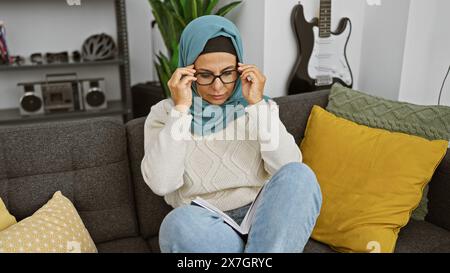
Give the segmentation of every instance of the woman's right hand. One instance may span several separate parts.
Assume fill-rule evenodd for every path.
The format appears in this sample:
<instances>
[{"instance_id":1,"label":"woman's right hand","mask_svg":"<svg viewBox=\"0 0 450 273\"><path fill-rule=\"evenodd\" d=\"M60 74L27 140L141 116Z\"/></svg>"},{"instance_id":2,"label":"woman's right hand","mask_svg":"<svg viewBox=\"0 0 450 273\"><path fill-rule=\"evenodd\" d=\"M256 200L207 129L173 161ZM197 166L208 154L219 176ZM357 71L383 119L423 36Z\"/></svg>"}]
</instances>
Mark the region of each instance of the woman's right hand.
<instances>
[{"instance_id":1,"label":"woman's right hand","mask_svg":"<svg viewBox=\"0 0 450 273\"><path fill-rule=\"evenodd\" d=\"M171 98L173 99L175 106L180 105L185 106L189 108L192 104L192 95L191 86L192 82L198 80L194 75L195 71L193 68L194 64L184 67L177 68L167 83L171 93Z\"/></svg>"}]
</instances>

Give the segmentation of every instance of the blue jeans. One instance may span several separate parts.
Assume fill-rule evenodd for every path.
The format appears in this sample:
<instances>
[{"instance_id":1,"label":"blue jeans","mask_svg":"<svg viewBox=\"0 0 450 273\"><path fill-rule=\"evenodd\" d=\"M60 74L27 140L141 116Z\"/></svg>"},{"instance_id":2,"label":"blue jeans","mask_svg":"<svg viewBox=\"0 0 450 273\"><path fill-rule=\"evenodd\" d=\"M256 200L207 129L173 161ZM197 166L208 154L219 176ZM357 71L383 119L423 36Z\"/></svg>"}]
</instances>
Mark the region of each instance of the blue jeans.
<instances>
[{"instance_id":1,"label":"blue jeans","mask_svg":"<svg viewBox=\"0 0 450 273\"><path fill-rule=\"evenodd\" d=\"M193 205L185 205L172 210L164 219L159 230L159 241L161 252L165 253L172 252L189 253L187 252L216 253L224 252L229 253L257 253L268 252L272 253L297 252L302 252L312 232L321 208L322 198L320 187L312 170L306 164L293 162L283 166L273 175L261 194L262 201L256 209L255 218L246 241L237 232L224 222L220 216L201 207ZM246 206L225 212L240 224L250 206Z\"/></svg>"}]
</instances>

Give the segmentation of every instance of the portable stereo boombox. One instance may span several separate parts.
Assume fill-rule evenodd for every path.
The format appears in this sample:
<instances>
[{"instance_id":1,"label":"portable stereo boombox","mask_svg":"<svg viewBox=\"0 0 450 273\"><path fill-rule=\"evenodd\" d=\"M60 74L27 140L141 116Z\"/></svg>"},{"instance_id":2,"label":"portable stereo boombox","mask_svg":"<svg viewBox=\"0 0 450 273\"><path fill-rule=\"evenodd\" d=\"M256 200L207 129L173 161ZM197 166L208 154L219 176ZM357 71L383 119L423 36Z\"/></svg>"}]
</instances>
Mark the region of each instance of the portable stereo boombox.
<instances>
[{"instance_id":1,"label":"portable stereo boombox","mask_svg":"<svg viewBox=\"0 0 450 273\"><path fill-rule=\"evenodd\" d=\"M105 90L105 82L104 78L89 78L79 79L76 73L70 73L68 74L46 74L46 81L19 83L18 85L24 93L20 99L20 114L26 116L31 115L57 113L63 112L86 111L94 111L108 108ZM64 79L54 79L64 77Z\"/></svg>"}]
</instances>

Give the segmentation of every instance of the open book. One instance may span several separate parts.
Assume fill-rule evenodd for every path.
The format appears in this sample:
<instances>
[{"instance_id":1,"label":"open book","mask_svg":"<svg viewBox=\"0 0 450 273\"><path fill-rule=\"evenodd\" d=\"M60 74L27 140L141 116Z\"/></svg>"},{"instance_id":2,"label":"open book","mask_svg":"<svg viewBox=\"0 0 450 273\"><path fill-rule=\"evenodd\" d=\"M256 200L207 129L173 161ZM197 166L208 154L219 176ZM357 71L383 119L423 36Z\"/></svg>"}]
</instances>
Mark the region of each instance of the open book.
<instances>
[{"instance_id":1,"label":"open book","mask_svg":"<svg viewBox=\"0 0 450 273\"><path fill-rule=\"evenodd\" d=\"M250 206L241 224L239 225L229 216L225 213L205 200L197 196L192 202L193 205L197 205L205 208L219 215L223 218L224 222L231 226L235 230L242 235L248 235L249 231L254 220L255 212L261 199L261 193L263 189L267 184L268 180L267 179L258 192L254 200Z\"/></svg>"}]
</instances>

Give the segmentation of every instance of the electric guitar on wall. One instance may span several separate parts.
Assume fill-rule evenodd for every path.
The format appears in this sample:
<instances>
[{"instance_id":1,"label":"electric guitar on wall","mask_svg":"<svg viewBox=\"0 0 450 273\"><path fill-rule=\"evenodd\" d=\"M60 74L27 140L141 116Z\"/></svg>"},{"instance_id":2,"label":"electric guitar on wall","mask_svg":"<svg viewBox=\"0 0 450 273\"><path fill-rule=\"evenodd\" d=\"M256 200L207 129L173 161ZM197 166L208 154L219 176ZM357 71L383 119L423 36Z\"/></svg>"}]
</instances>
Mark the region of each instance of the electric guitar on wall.
<instances>
[{"instance_id":1,"label":"electric guitar on wall","mask_svg":"<svg viewBox=\"0 0 450 273\"><path fill-rule=\"evenodd\" d=\"M310 22L306 21L303 7L300 3L294 7L291 17L291 22L295 32L298 43L299 52L299 56L289 80L288 87L288 95L308 92L325 89L329 89L334 83L338 82L344 86L352 87L353 83L353 75L347 59L346 52L347 45L350 37L352 26L349 18L344 18L340 20L337 30L331 33L331 0L320 0L320 14L319 18L315 18Z\"/></svg>"}]
</instances>

